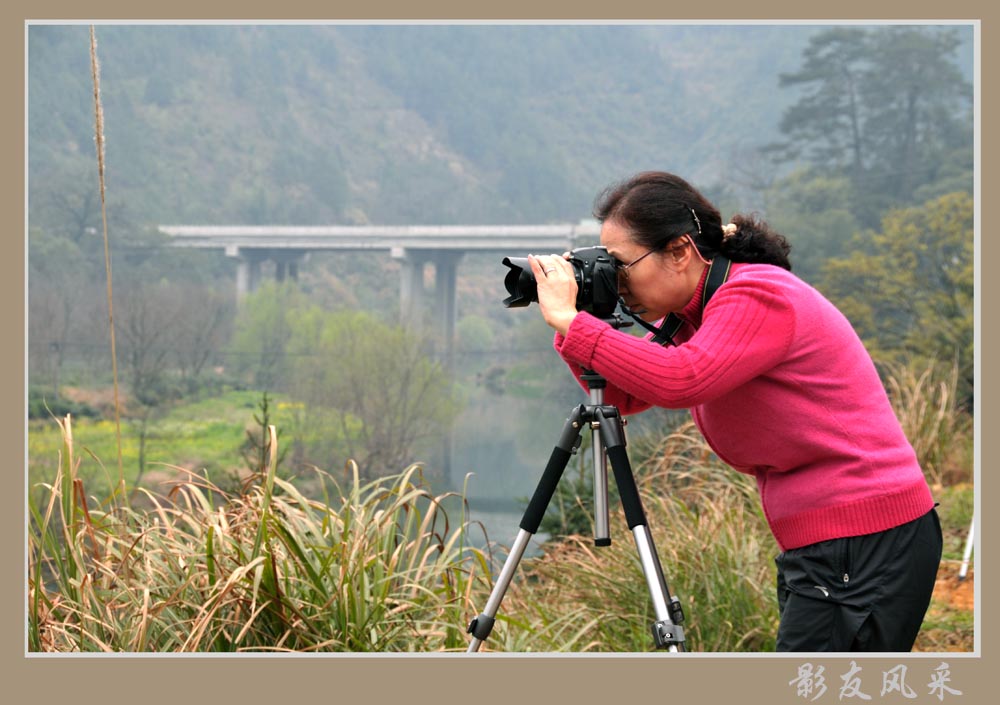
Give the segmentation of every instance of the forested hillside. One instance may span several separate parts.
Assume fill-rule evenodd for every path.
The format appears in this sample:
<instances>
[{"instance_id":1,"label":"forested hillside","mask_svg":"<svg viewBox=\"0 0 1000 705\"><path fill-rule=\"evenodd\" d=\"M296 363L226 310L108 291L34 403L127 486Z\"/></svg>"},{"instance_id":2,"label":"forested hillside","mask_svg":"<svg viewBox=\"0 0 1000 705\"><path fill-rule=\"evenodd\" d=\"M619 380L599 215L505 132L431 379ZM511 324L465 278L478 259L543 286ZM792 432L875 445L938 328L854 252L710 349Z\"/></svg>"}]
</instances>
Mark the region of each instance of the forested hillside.
<instances>
[{"instance_id":1,"label":"forested hillside","mask_svg":"<svg viewBox=\"0 0 1000 705\"><path fill-rule=\"evenodd\" d=\"M735 181L727 171L734 159L777 135L779 116L794 96L777 92L778 72L793 69L810 32L771 27L491 26L386 26L106 26L98 28L112 215L132 223L379 223L546 222L586 217L596 189L638 168L672 168L708 186ZM51 201L92 190L93 112L87 27L36 26L29 31L30 164L33 224L61 225ZM76 221L95 225L96 209L75 212Z\"/></svg>"}]
</instances>

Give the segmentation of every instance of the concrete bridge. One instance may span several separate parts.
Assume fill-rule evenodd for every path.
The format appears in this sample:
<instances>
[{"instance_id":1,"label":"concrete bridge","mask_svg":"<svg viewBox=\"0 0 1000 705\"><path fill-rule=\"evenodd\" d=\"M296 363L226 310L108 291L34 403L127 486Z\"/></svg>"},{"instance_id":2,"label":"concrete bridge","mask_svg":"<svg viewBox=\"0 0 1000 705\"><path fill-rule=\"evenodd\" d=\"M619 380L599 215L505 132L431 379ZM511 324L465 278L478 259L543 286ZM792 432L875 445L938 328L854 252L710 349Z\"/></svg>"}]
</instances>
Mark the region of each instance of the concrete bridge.
<instances>
[{"instance_id":1,"label":"concrete bridge","mask_svg":"<svg viewBox=\"0 0 1000 705\"><path fill-rule=\"evenodd\" d=\"M517 255L562 252L599 237L600 225L593 220L574 224L523 225L385 226L236 226L160 225L159 230L171 237L173 247L219 249L238 260L236 286L238 300L255 289L260 280L262 262L273 261L276 279L296 278L301 261L309 252L335 250L344 252L382 250L401 263L400 312L402 325L421 326L424 301L424 273L428 263L434 267L435 314L447 362L451 362L457 313L455 296L458 264L466 252L498 252Z\"/></svg>"}]
</instances>

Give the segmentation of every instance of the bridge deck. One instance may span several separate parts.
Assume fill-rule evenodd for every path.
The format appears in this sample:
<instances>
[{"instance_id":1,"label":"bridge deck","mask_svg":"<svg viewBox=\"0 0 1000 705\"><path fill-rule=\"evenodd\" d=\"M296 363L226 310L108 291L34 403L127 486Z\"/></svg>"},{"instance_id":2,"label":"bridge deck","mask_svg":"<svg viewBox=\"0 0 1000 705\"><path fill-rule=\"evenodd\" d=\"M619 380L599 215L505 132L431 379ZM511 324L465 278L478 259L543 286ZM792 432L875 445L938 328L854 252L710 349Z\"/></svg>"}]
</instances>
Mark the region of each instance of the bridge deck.
<instances>
[{"instance_id":1,"label":"bridge deck","mask_svg":"<svg viewBox=\"0 0 1000 705\"><path fill-rule=\"evenodd\" d=\"M329 250L412 249L482 251L506 251L528 248L553 250L576 245L579 238L599 236L600 224L585 221L577 224L527 225L460 225L438 226L413 225L399 226L233 226L161 225L158 230L172 237L174 246L195 248Z\"/></svg>"}]
</instances>

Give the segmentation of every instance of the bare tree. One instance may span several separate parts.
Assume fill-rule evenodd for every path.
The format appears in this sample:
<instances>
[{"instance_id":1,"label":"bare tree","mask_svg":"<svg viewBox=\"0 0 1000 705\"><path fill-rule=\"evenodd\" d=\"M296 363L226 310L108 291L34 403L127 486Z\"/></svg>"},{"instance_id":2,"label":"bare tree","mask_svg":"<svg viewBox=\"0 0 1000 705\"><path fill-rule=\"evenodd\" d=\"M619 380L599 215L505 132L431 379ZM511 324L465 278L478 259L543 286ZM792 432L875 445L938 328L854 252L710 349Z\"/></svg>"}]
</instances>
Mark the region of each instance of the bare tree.
<instances>
[{"instance_id":1,"label":"bare tree","mask_svg":"<svg viewBox=\"0 0 1000 705\"><path fill-rule=\"evenodd\" d=\"M173 342L177 335L184 311L176 306L176 299L170 295L171 287L165 283L152 284L134 280L121 287L122 294L115 299L116 330L121 344L119 352L122 358L122 366L130 396L129 415L133 420L139 436L138 474L134 485L139 484L146 467L146 447L150 420L164 404L177 395L170 382L168 371Z\"/></svg>"},{"instance_id":2,"label":"bare tree","mask_svg":"<svg viewBox=\"0 0 1000 705\"><path fill-rule=\"evenodd\" d=\"M175 286L170 297L176 300L176 308L184 313L178 322L174 344L175 359L181 376L193 380L200 377L208 364L220 350L229 336L235 307L232 298L203 286Z\"/></svg>"}]
</instances>

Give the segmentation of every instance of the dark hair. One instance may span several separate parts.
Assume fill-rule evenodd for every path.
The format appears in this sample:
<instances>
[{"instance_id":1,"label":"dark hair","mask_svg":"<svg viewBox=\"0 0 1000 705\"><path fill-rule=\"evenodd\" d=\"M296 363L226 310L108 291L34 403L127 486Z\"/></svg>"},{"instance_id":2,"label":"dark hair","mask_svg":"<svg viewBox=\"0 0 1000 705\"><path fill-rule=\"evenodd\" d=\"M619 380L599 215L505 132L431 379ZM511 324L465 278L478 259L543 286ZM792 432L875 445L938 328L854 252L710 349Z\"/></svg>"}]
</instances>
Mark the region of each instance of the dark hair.
<instances>
[{"instance_id":1,"label":"dark hair","mask_svg":"<svg viewBox=\"0 0 1000 705\"><path fill-rule=\"evenodd\" d=\"M720 214L717 208L683 178L664 172L643 172L605 189L596 199L593 214L601 223L609 220L626 226L637 243L651 249L664 249L669 243L686 234L690 235L702 256L707 260L719 253L735 262L772 264L791 271L788 255L791 248L785 237L774 231L756 214L735 214L730 221L738 228L733 235L724 239Z\"/></svg>"}]
</instances>

